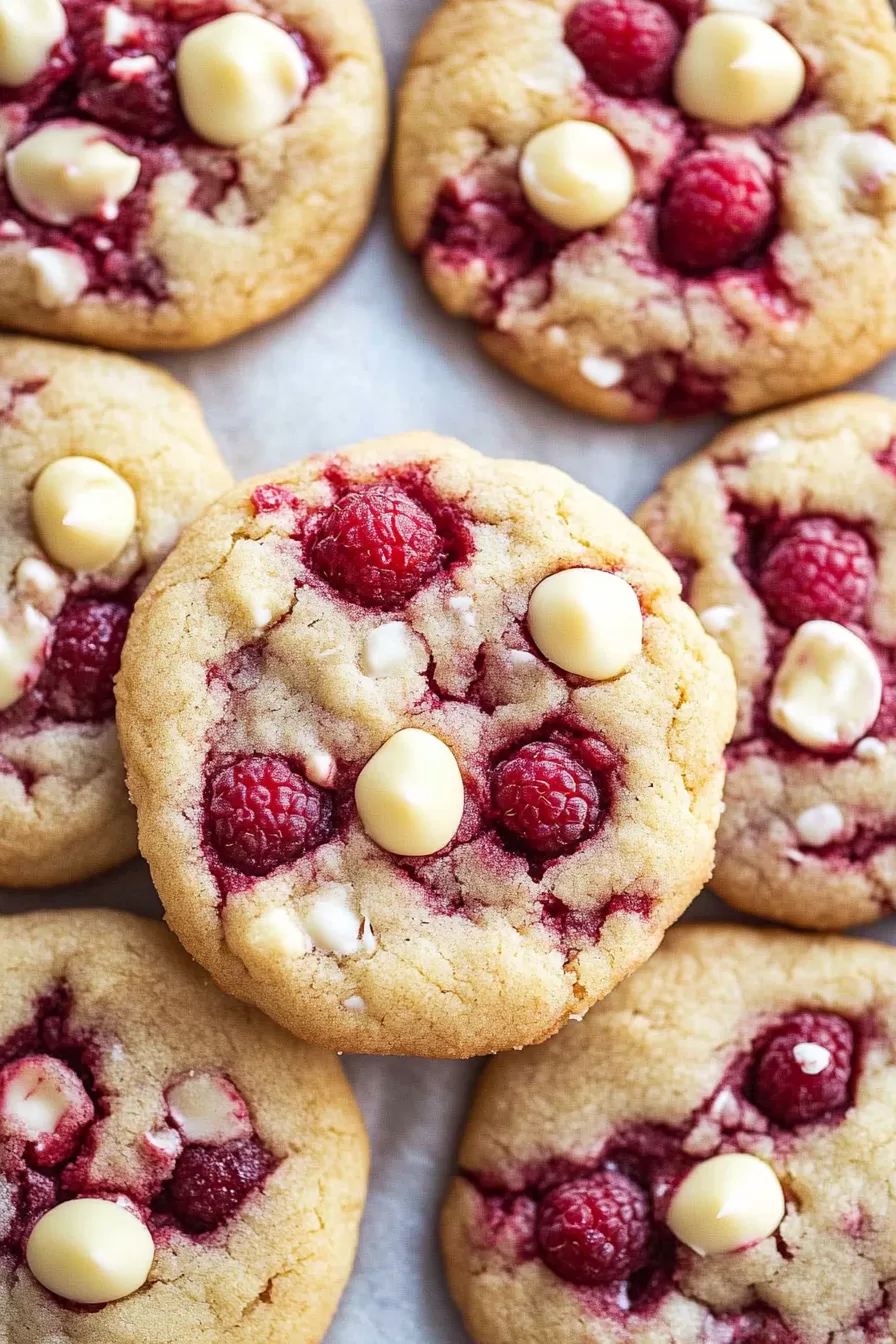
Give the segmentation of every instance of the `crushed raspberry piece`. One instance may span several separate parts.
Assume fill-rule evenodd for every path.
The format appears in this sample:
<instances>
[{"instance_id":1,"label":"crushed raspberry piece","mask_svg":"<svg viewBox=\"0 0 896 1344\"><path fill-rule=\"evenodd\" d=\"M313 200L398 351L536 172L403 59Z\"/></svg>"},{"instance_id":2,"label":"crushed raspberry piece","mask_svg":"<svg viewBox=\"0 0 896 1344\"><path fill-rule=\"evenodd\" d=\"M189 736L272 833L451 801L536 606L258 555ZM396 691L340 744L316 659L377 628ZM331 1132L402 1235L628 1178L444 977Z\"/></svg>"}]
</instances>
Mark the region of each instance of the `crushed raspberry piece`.
<instances>
[{"instance_id":1,"label":"crushed raspberry piece","mask_svg":"<svg viewBox=\"0 0 896 1344\"><path fill-rule=\"evenodd\" d=\"M259 1141L254 1139L233 1141L212 1147L198 1146L188 1147L178 1159L172 1180L169 1195L171 1207L178 1219L191 1231L198 1233L211 1231L230 1219L251 1192L260 1186L271 1170L273 1163L271 1156Z\"/></svg>"},{"instance_id":2,"label":"crushed raspberry piece","mask_svg":"<svg viewBox=\"0 0 896 1344\"><path fill-rule=\"evenodd\" d=\"M770 233L776 212L775 195L757 166L745 157L714 151L698 151L684 160L671 184L660 212L659 233L661 249L667 262L685 272L704 273L742 262L761 247Z\"/></svg>"},{"instance_id":3,"label":"crushed raspberry piece","mask_svg":"<svg viewBox=\"0 0 896 1344\"><path fill-rule=\"evenodd\" d=\"M174 72L174 59L181 30L175 25L158 23L149 15L134 16L131 31L121 46L112 49L106 45L104 34L106 5L90 9L79 33L82 57L77 106L87 116L115 131L157 141L169 139L186 128L180 110ZM153 66L145 70L129 71L120 65L123 58L125 62L140 59Z\"/></svg>"},{"instance_id":4,"label":"crushed raspberry piece","mask_svg":"<svg viewBox=\"0 0 896 1344\"><path fill-rule=\"evenodd\" d=\"M283 864L293 862L311 849L323 843L331 831L332 803L325 793L296 772L281 758L258 755L245 758L219 771L210 782L208 797L208 826L211 842L220 857L230 866L247 875L264 876Z\"/></svg>"},{"instance_id":5,"label":"crushed raspberry piece","mask_svg":"<svg viewBox=\"0 0 896 1344\"><path fill-rule=\"evenodd\" d=\"M791 629L811 620L820 619L846 624L860 621L864 614L875 571L874 562L868 543L858 531L843 526L830 517L799 519L774 545L761 568L758 578L759 591L774 620Z\"/></svg>"},{"instance_id":6,"label":"crushed raspberry piece","mask_svg":"<svg viewBox=\"0 0 896 1344\"><path fill-rule=\"evenodd\" d=\"M803 1012L791 1016L767 1038L760 1051L755 1070L753 1088L756 1105L775 1122L788 1128L822 1119L847 1107L849 1103L855 1044L854 1030L846 1020L833 1014ZM814 1050L804 1050L805 1046L818 1047Z\"/></svg>"},{"instance_id":7,"label":"crushed raspberry piece","mask_svg":"<svg viewBox=\"0 0 896 1344\"><path fill-rule=\"evenodd\" d=\"M315 571L341 593L367 606L390 607L410 598L440 568L446 550L432 517L404 491L391 485L365 487L346 494L324 514L311 546L310 561Z\"/></svg>"},{"instance_id":8,"label":"crushed raspberry piece","mask_svg":"<svg viewBox=\"0 0 896 1344\"><path fill-rule=\"evenodd\" d=\"M39 684L50 713L58 720L80 722L110 719L114 714L114 679L118 671L130 616L129 608L119 603L87 599L73 601L66 605L57 623L50 654Z\"/></svg>"},{"instance_id":9,"label":"crushed raspberry piece","mask_svg":"<svg viewBox=\"0 0 896 1344\"><path fill-rule=\"evenodd\" d=\"M292 510L298 506L299 501L296 495L286 487L272 484L264 484L257 487L253 492L251 500L256 515L267 513L275 513L285 508Z\"/></svg>"},{"instance_id":10,"label":"crushed raspberry piece","mask_svg":"<svg viewBox=\"0 0 896 1344\"><path fill-rule=\"evenodd\" d=\"M565 42L581 62L589 79L609 94L622 97L648 97L658 95L668 84L672 67L682 36L681 31L666 9L651 0L584 0L571 11L566 23Z\"/></svg>"},{"instance_id":11,"label":"crushed raspberry piece","mask_svg":"<svg viewBox=\"0 0 896 1344\"><path fill-rule=\"evenodd\" d=\"M497 766L492 775L492 802L495 819L501 827L523 842L530 851L545 856L557 855L580 843L595 832L600 818L601 802L599 788L592 773L565 747L556 743L539 742L525 746Z\"/></svg>"},{"instance_id":12,"label":"crushed raspberry piece","mask_svg":"<svg viewBox=\"0 0 896 1344\"><path fill-rule=\"evenodd\" d=\"M581 1285L596 1285L622 1280L644 1266L647 1260L652 1227L651 1212L647 1194L633 1181L618 1171L609 1170L556 1187L539 1205L537 1217L537 1240L541 1257L552 1271L564 1280Z\"/></svg>"}]
</instances>

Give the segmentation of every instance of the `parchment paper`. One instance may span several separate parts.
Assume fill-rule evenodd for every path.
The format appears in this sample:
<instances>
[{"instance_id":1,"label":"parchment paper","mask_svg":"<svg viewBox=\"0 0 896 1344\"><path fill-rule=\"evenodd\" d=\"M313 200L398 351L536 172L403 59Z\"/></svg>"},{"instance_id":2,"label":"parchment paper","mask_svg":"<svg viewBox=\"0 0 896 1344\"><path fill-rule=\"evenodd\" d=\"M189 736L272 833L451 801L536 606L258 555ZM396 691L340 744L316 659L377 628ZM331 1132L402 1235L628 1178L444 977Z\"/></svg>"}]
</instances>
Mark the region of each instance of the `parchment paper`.
<instances>
[{"instance_id":1,"label":"parchment paper","mask_svg":"<svg viewBox=\"0 0 896 1344\"><path fill-rule=\"evenodd\" d=\"M352 263L311 304L282 320L217 350L159 360L198 393L213 431L235 475L244 476L369 437L424 427L453 435L487 453L541 460L563 468L629 512L650 491L669 467L706 442L722 421L706 419L683 426L636 428L606 425L563 409L494 368L478 350L469 327L445 317L426 293L413 262L400 251L392 235L385 188L375 224ZM478 1064L351 1058L345 1061L366 1117L373 1149L371 1189L356 1269L326 1344L463 1344L467 1338L444 1288L437 1247L437 1212ZM137 861L107 876L39 900L0 894L0 910L12 912L35 906L113 905L153 915L161 910L144 864ZM432 0L368 0L379 24L393 85L400 74L411 40L435 5ZM896 396L896 360L864 380L863 387ZM688 917L736 918L711 895L703 895ZM896 942L896 917L862 933Z\"/></svg>"}]
</instances>

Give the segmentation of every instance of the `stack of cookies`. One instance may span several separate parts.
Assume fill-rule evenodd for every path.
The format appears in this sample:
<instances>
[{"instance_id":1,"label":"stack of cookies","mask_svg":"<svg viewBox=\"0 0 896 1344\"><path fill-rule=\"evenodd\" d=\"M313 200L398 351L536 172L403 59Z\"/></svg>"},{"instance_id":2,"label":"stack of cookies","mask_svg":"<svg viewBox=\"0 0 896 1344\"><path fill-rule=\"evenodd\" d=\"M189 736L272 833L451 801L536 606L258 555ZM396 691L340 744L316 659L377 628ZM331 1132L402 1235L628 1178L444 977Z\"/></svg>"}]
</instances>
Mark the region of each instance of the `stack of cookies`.
<instances>
[{"instance_id":1,"label":"stack of cookies","mask_svg":"<svg viewBox=\"0 0 896 1344\"><path fill-rule=\"evenodd\" d=\"M8 990L0 1014L0 1339L15 1344L320 1344L352 1268L367 1186L368 1139L336 1052L456 1059L499 1054L482 1075L441 1229L450 1289L477 1344L887 1344L896 1334L896 951L832 936L896 908L896 405L846 392L771 411L768 407L835 388L896 348L896 27L884 0L643 0L446 0L417 41L401 91L395 169L398 228L444 307L477 323L486 349L513 372L575 408L633 422L712 409L752 413L666 477L632 520L554 467L489 457L436 433L398 433L233 484L192 396L166 374L121 355L7 334L0 343L0 884L35 891L98 875L143 853L171 928L113 911L22 914L0 922L0 960ZM164 350L214 343L298 303L336 271L369 220L385 143L385 76L363 1L0 0L0 320L21 332ZM735 909L812 934L718 924L670 930L708 880Z\"/></svg>"}]
</instances>

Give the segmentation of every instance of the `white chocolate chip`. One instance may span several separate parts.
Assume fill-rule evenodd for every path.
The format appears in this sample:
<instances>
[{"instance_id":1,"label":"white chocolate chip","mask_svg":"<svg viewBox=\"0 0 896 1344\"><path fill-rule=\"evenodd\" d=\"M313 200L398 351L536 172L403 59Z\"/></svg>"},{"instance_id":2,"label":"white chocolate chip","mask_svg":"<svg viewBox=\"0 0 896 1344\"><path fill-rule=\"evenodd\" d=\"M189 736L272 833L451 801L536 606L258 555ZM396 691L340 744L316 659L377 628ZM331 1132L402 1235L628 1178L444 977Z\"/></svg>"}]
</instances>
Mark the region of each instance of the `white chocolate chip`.
<instances>
[{"instance_id":1,"label":"white chocolate chip","mask_svg":"<svg viewBox=\"0 0 896 1344\"><path fill-rule=\"evenodd\" d=\"M839 160L844 186L847 192L861 196L871 196L877 193L887 180L896 176L896 143L878 132L866 131L843 135L840 141Z\"/></svg>"},{"instance_id":2,"label":"white chocolate chip","mask_svg":"<svg viewBox=\"0 0 896 1344\"><path fill-rule=\"evenodd\" d=\"M823 1046L810 1042L803 1042L796 1045L793 1049L793 1057L803 1073L808 1076L817 1076L826 1070L831 1062L831 1053Z\"/></svg>"},{"instance_id":3,"label":"white chocolate chip","mask_svg":"<svg viewBox=\"0 0 896 1344\"><path fill-rule=\"evenodd\" d=\"M46 617L33 607L27 605L0 624L0 710L8 708L21 697L36 678L40 662L49 637L51 626Z\"/></svg>"},{"instance_id":4,"label":"white chocolate chip","mask_svg":"<svg viewBox=\"0 0 896 1344\"><path fill-rule=\"evenodd\" d=\"M70 306L77 302L88 286L89 277L85 264L79 256L58 248L44 247L31 249L27 256L27 263L34 280L36 301L43 309L54 310Z\"/></svg>"},{"instance_id":5,"label":"white chocolate chip","mask_svg":"<svg viewBox=\"0 0 896 1344\"><path fill-rule=\"evenodd\" d=\"M67 20L61 0L0 0L0 86L16 88L26 85L45 67L54 48L67 33Z\"/></svg>"},{"instance_id":6,"label":"white chocolate chip","mask_svg":"<svg viewBox=\"0 0 896 1344\"><path fill-rule=\"evenodd\" d=\"M451 609L455 611L465 612L473 609L474 603L473 598L466 594L453 594L449 599L448 604Z\"/></svg>"},{"instance_id":7,"label":"white chocolate chip","mask_svg":"<svg viewBox=\"0 0 896 1344\"><path fill-rule=\"evenodd\" d=\"M597 569L569 569L548 577L537 586L531 596L528 611L529 630L535 644L549 661L568 672L597 681L615 678L628 669L640 653L643 636L643 621L639 602L632 586L619 576Z\"/></svg>"},{"instance_id":8,"label":"white chocolate chip","mask_svg":"<svg viewBox=\"0 0 896 1344\"><path fill-rule=\"evenodd\" d=\"M720 13L729 12L745 14L770 23L774 17L777 5L774 0L706 0L706 13Z\"/></svg>"},{"instance_id":9,"label":"white chocolate chip","mask_svg":"<svg viewBox=\"0 0 896 1344\"><path fill-rule=\"evenodd\" d=\"M336 777L336 763L334 757L328 752L321 750L316 750L309 753L304 762L305 773L308 781L321 787L331 787Z\"/></svg>"},{"instance_id":10,"label":"white chocolate chip","mask_svg":"<svg viewBox=\"0 0 896 1344\"><path fill-rule=\"evenodd\" d=\"M689 29L675 66L674 83L676 100L687 115L722 126L740 129L774 124L793 108L802 94L806 73L801 55L776 29L760 19L746 14L724 13L707 14Z\"/></svg>"},{"instance_id":11,"label":"white chocolate chip","mask_svg":"<svg viewBox=\"0 0 896 1344\"><path fill-rule=\"evenodd\" d=\"M561 348L567 345L569 341L569 334L565 328L557 324L553 324L546 329L546 337L549 344L556 348Z\"/></svg>"},{"instance_id":12,"label":"white chocolate chip","mask_svg":"<svg viewBox=\"0 0 896 1344\"><path fill-rule=\"evenodd\" d=\"M105 11L103 33L103 42L106 47L115 48L121 46L133 35L139 31L139 26L133 17L116 5L109 5Z\"/></svg>"},{"instance_id":13,"label":"white chocolate chip","mask_svg":"<svg viewBox=\"0 0 896 1344\"><path fill-rule=\"evenodd\" d=\"M47 617L52 617L58 614L64 604L65 596L65 586L58 574L48 563L36 557L27 557L18 564L15 573L15 587L16 595L22 603L30 605Z\"/></svg>"},{"instance_id":14,"label":"white chocolate chip","mask_svg":"<svg viewBox=\"0 0 896 1344\"><path fill-rule=\"evenodd\" d=\"M60 1298L83 1305L99 1305L126 1298L143 1286L150 1274L155 1252L152 1236L140 1219L121 1205L103 1199L73 1199L56 1206L40 1218L28 1238L26 1256L29 1269L40 1284Z\"/></svg>"},{"instance_id":15,"label":"white chocolate chip","mask_svg":"<svg viewBox=\"0 0 896 1344\"><path fill-rule=\"evenodd\" d=\"M748 445L750 453L761 455L775 450L780 447L783 441L779 433L773 430L766 430L758 432Z\"/></svg>"},{"instance_id":16,"label":"white chocolate chip","mask_svg":"<svg viewBox=\"0 0 896 1344\"><path fill-rule=\"evenodd\" d=\"M246 606L247 613L256 629L263 630L269 626L273 619L273 612L270 606L265 604L252 594L247 601Z\"/></svg>"},{"instance_id":17,"label":"white chocolate chip","mask_svg":"<svg viewBox=\"0 0 896 1344\"><path fill-rule=\"evenodd\" d=\"M830 621L810 621L801 626L790 641L774 680L769 707L771 721L795 741L811 750L850 746L865 734L878 716L882 694L882 679L878 664L872 652L862 640L845 627Z\"/></svg>"},{"instance_id":18,"label":"white chocolate chip","mask_svg":"<svg viewBox=\"0 0 896 1344\"><path fill-rule=\"evenodd\" d=\"M145 1142L168 1158L177 1158L183 1150L183 1141L180 1135L176 1130L169 1127L165 1127L160 1129L149 1131L144 1135Z\"/></svg>"},{"instance_id":19,"label":"white chocolate chip","mask_svg":"<svg viewBox=\"0 0 896 1344\"><path fill-rule=\"evenodd\" d=\"M353 995L342 1001L342 1006L351 1012L355 1012L359 1013L366 1012L367 1006L365 1000L360 995Z\"/></svg>"},{"instance_id":20,"label":"white chocolate chip","mask_svg":"<svg viewBox=\"0 0 896 1344\"><path fill-rule=\"evenodd\" d=\"M705 629L709 634L716 638L729 630L733 625L737 615L736 609L730 606L718 605L706 609L699 614L699 618Z\"/></svg>"},{"instance_id":21,"label":"white chocolate chip","mask_svg":"<svg viewBox=\"0 0 896 1344\"><path fill-rule=\"evenodd\" d=\"M176 57L177 81L186 118L195 133L213 145L240 146L286 122L298 106L308 86L310 72L299 48L286 31L255 14L233 13L194 29L183 39Z\"/></svg>"},{"instance_id":22,"label":"white chocolate chip","mask_svg":"<svg viewBox=\"0 0 896 1344\"><path fill-rule=\"evenodd\" d=\"M54 1060L55 1069L49 1070L41 1059L37 1058L13 1065L3 1089L0 1125L33 1142L44 1136L53 1134L71 1105L73 1092L77 1096L84 1091L80 1080L63 1065Z\"/></svg>"},{"instance_id":23,"label":"white chocolate chip","mask_svg":"<svg viewBox=\"0 0 896 1344\"><path fill-rule=\"evenodd\" d=\"M31 215L49 224L66 226L81 218L116 219L119 203L135 189L141 172L140 158L126 154L108 140L102 127L83 123L73 124L51 123L27 137L6 154L6 173L10 189L18 204Z\"/></svg>"},{"instance_id":24,"label":"white chocolate chip","mask_svg":"<svg viewBox=\"0 0 896 1344\"><path fill-rule=\"evenodd\" d=\"M361 666L364 674L372 678L384 678L407 670L414 650L411 630L404 621L391 621L369 631L364 640L361 653Z\"/></svg>"},{"instance_id":25,"label":"white chocolate chip","mask_svg":"<svg viewBox=\"0 0 896 1344\"><path fill-rule=\"evenodd\" d=\"M423 856L435 853L451 842L460 826L465 800L463 780L456 760L450 748L436 736L418 729L403 729L389 739L366 764L356 781L355 798L362 825L372 841L388 852L404 856Z\"/></svg>"},{"instance_id":26,"label":"white chocolate chip","mask_svg":"<svg viewBox=\"0 0 896 1344\"><path fill-rule=\"evenodd\" d=\"M536 656L527 650L512 649L508 651L508 657L511 667L518 669L525 667L530 667L536 664L537 660Z\"/></svg>"},{"instance_id":27,"label":"white chocolate chip","mask_svg":"<svg viewBox=\"0 0 896 1344\"><path fill-rule=\"evenodd\" d=\"M16 240L21 239L25 236L25 232L21 225L12 220L5 220L0 223L0 239L7 240Z\"/></svg>"},{"instance_id":28,"label":"white chocolate chip","mask_svg":"<svg viewBox=\"0 0 896 1344\"><path fill-rule=\"evenodd\" d=\"M751 1154L738 1153L717 1156L697 1165L679 1186L669 1206L667 1222L674 1235L701 1256L732 1253L750 1247L770 1236L777 1230L785 1214L785 1201L780 1181L770 1165Z\"/></svg>"},{"instance_id":29,"label":"white chocolate chip","mask_svg":"<svg viewBox=\"0 0 896 1344\"><path fill-rule=\"evenodd\" d=\"M635 194L635 175L631 161L621 143L609 130L592 122L568 120L536 133L523 150L519 169L522 188L532 208L558 227L577 231L597 228L607 224L626 209Z\"/></svg>"},{"instance_id":30,"label":"white chocolate chip","mask_svg":"<svg viewBox=\"0 0 896 1344\"><path fill-rule=\"evenodd\" d=\"M252 1133L252 1123L244 1100L228 1080L216 1074L193 1071L167 1090L166 1098L172 1120L187 1143L218 1144L250 1137Z\"/></svg>"},{"instance_id":31,"label":"white chocolate chip","mask_svg":"<svg viewBox=\"0 0 896 1344\"><path fill-rule=\"evenodd\" d=\"M279 907L263 911L252 921L248 936L249 943L263 957L276 956L282 958L305 956L313 950L313 943L296 915L287 907Z\"/></svg>"},{"instance_id":32,"label":"white chocolate chip","mask_svg":"<svg viewBox=\"0 0 896 1344\"><path fill-rule=\"evenodd\" d=\"M334 883L320 888L318 892L312 894L313 904L303 920L304 926L315 947L324 952L342 957L352 956L364 951L370 953L376 950L376 943L368 922L350 908L350 891L340 884Z\"/></svg>"},{"instance_id":33,"label":"white chocolate chip","mask_svg":"<svg viewBox=\"0 0 896 1344\"><path fill-rule=\"evenodd\" d=\"M886 746L883 741L875 737L865 737L858 742L855 748L855 754L857 758L865 762L875 761L885 758L887 751Z\"/></svg>"},{"instance_id":34,"label":"white chocolate chip","mask_svg":"<svg viewBox=\"0 0 896 1344\"><path fill-rule=\"evenodd\" d=\"M806 809L795 820L795 829L802 843L813 848L822 847L831 842L844 829L844 818L840 809L833 803L825 802Z\"/></svg>"},{"instance_id":35,"label":"white chocolate chip","mask_svg":"<svg viewBox=\"0 0 896 1344\"><path fill-rule=\"evenodd\" d=\"M119 557L133 535L137 520L136 498L130 485L107 465L93 458L72 456L57 459L42 471L34 486L31 503L34 527L43 548L56 563L78 572L89 573L104 569Z\"/></svg>"},{"instance_id":36,"label":"white chocolate chip","mask_svg":"<svg viewBox=\"0 0 896 1344\"><path fill-rule=\"evenodd\" d=\"M121 57L112 62L109 67L108 72L112 79L122 82L132 82L140 80L142 76L150 74L158 69L158 62L151 54L126 57Z\"/></svg>"},{"instance_id":37,"label":"white chocolate chip","mask_svg":"<svg viewBox=\"0 0 896 1344\"><path fill-rule=\"evenodd\" d=\"M608 390L618 386L623 380L625 376L625 366L620 360L602 356L591 355L581 359L579 366L579 371L586 380L599 388Z\"/></svg>"}]
</instances>

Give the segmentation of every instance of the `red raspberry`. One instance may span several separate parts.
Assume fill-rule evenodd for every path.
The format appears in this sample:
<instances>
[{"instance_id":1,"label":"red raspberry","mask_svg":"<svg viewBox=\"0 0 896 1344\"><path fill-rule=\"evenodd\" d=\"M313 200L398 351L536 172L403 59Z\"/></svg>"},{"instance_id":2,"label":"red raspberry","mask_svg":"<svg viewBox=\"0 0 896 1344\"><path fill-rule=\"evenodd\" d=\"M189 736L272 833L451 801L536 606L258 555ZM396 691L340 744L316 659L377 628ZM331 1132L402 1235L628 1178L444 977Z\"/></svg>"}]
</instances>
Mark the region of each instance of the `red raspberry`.
<instances>
[{"instance_id":1,"label":"red raspberry","mask_svg":"<svg viewBox=\"0 0 896 1344\"><path fill-rule=\"evenodd\" d=\"M121 46L111 48L106 45L104 31L107 5L89 7L76 21L82 52L82 64L77 102L78 109L112 130L150 140L170 140L183 126L174 73L177 31L173 26L157 23L148 15L136 16L132 31ZM117 60L151 56L156 68L132 77L121 77L115 73Z\"/></svg>"},{"instance_id":2,"label":"red raspberry","mask_svg":"<svg viewBox=\"0 0 896 1344\"><path fill-rule=\"evenodd\" d=\"M684 160L671 184L660 212L659 231L661 249L667 262L685 272L704 273L741 262L762 245L770 232L776 209L774 193L757 167L747 158L716 151L698 151Z\"/></svg>"},{"instance_id":3,"label":"red raspberry","mask_svg":"<svg viewBox=\"0 0 896 1344\"><path fill-rule=\"evenodd\" d=\"M641 1188L620 1172L608 1170L557 1187L546 1196L538 1208L536 1232L540 1254L550 1269L561 1278L580 1285L596 1285L622 1280L644 1266L647 1260L651 1235L651 1212L647 1196Z\"/></svg>"},{"instance_id":4,"label":"red raspberry","mask_svg":"<svg viewBox=\"0 0 896 1344\"><path fill-rule=\"evenodd\" d=\"M325 841L331 831L332 803L325 793L292 770L286 762L279 758L257 755L245 758L219 771L211 781L208 801L209 835L215 850L228 865L247 875L265 876L281 865L292 862Z\"/></svg>"},{"instance_id":5,"label":"red raspberry","mask_svg":"<svg viewBox=\"0 0 896 1344\"><path fill-rule=\"evenodd\" d=\"M584 0L571 11L566 24L565 41L582 64L590 80L610 94L622 97L647 97L659 94L668 84L671 70L682 36L680 29L665 8L651 0Z\"/></svg>"},{"instance_id":6,"label":"red raspberry","mask_svg":"<svg viewBox=\"0 0 896 1344\"><path fill-rule=\"evenodd\" d=\"M170 1202L175 1215L191 1231L198 1233L211 1231L232 1217L249 1194L260 1186L272 1169L273 1161L270 1155L256 1138L245 1140L236 1140L212 1147L190 1146L178 1158L170 1188Z\"/></svg>"},{"instance_id":7,"label":"red raspberry","mask_svg":"<svg viewBox=\"0 0 896 1344\"><path fill-rule=\"evenodd\" d=\"M849 1103L855 1041L853 1029L843 1018L831 1014L803 1012L790 1017L766 1039L759 1054L755 1070L753 1091L757 1106L775 1122L788 1128L824 1118L847 1107ZM829 1059L819 1052L807 1052L801 1060L798 1047L805 1045L818 1046L828 1053Z\"/></svg>"},{"instance_id":8,"label":"red raspberry","mask_svg":"<svg viewBox=\"0 0 896 1344\"><path fill-rule=\"evenodd\" d=\"M875 571L873 558L865 538L857 531L842 526L830 517L799 519L774 545L761 568L758 578L759 591L774 620L791 629L813 619L822 619L847 624L858 622L863 617Z\"/></svg>"},{"instance_id":9,"label":"red raspberry","mask_svg":"<svg viewBox=\"0 0 896 1344\"><path fill-rule=\"evenodd\" d=\"M347 596L367 606L386 607L394 606L412 596L439 568L444 556L444 548L434 521L426 511L401 489L386 485L367 487L346 494L325 514L314 538L310 557L313 568L334 587Z\"/></svg>"},{"instance_id":10,"label":"red raspberry","mask_svg":"<svg viewBox=\"0 0 896 1344\"><path fill-rule=\"evenodd\" d=\"M130 616L129 609L122 604L89 600L72 601L64 609L56 625L50 655L41 678L41 684L49 711L57 720L81 722L110 719L114 714L114 679L118 671Z\"/></svg>"},{"instance_id":11,"label":"red raspberry","mask_svg":"<svg viewBox=\"0 0 896 1344\"><path fill-rule=\"evenodd\" d=\"M492 801L496 821L524 843L529 850L545 856L556 855L580 843L596 830L600 815L600 793L593 775L568 749L558 744L539 742L525 746L497 766L492 777Z\"/></svg>"}]
</instances>

